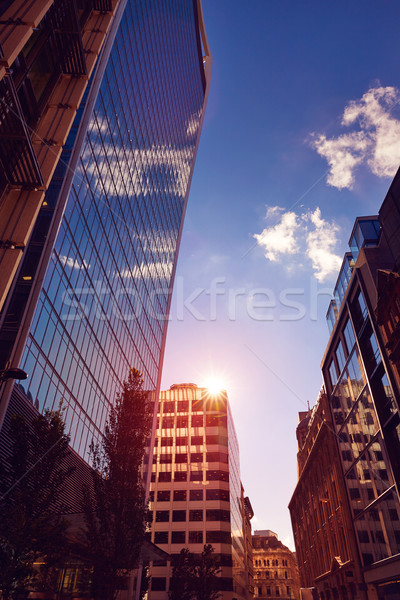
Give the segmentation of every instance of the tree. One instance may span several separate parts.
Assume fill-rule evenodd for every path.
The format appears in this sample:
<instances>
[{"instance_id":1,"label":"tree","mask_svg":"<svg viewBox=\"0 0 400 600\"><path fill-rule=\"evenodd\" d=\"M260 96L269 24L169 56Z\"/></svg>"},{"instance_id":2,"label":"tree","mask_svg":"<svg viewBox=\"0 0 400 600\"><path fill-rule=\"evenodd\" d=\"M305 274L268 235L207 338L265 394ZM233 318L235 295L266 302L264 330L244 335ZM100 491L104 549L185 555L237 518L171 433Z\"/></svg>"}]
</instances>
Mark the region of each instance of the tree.
<instances>
[{"instance_id":1,"label":"tree","mask_svg":"<svg viewBox=\"0 0 400 600\"><path fill-rule=\"evenodd\" d=\"M128 378L124 383L122 393L118 395L115 404L111 409L102 442L96 444L92 442L90 449L92 468L93 489L85 491L84 511L86 528L84 538L93 566L93 596L97 599L112 600L116 595L119 579L137 566L141 548L144 542L145 532L148 525L148 511L146 502L141 469L146 442L151 429L151 412L148 393L144 391L141 373L135 369L131 369Z\"/></svg>"},{"instance_id":2,"label":"tree","mask_svg":"<svg viewBox=\"0 0 400 600\"><path fill-rule=\"evenodd\" d=\"M63 508L61 500L64 487L73 470L67 466L65 460L68 454L69 438L65 433L61 411L47 411L42 415L37 415L31 423L21 416L12 416L10 427L11 453L9 460L2 461L0 474L0 588L4 599L13 597L33 582L36 574L34 564L40 557L48 568L58 563L65 554L66 544L65 534L68 524L62 514Z\"/></svg>"},{"instance_id":3,"label":"tree","mask_svg":"<svg viewBox=\"0 0 400 600\"><path fill-rule=\"evenodd\" d=\"M199 555L192 554L187 548L181 550L180 554L174 558L172 576L170 580L169 596L169 600L217 600L221 595L219 589L220 577L219 579L220 568L212 546L209 544L204 546L202 553Z\"/></svg>"}]
</instances>

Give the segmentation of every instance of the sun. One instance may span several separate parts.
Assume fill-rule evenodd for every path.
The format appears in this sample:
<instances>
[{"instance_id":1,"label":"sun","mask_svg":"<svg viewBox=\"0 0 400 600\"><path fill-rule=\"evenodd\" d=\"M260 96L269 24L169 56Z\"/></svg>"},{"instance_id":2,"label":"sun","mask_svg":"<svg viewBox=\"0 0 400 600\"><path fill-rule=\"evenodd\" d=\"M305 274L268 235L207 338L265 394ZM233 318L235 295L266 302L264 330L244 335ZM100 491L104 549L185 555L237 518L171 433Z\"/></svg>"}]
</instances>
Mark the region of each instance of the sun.
<instances>
[{"instance_id":1,"label":"sun","mask_svg":"<svg viewBox=\"0 0 400 600\"><path fill-rule=\"evenodd\" d=\"M216 395L222 392L225 388L223 381L219 378L215 376L212 376L206 379L206 381L205 386L208 390L211 395Z\"/></svg>"}]
</instances>

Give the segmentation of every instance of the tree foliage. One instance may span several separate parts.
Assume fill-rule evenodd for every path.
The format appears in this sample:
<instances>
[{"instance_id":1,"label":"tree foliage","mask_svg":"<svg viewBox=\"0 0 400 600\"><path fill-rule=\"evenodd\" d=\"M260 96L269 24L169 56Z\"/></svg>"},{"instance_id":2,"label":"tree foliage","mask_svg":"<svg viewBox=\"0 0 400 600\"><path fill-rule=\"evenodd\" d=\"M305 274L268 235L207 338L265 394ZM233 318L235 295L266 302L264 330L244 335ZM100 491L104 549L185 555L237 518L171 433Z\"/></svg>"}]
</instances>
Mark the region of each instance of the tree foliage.
<instances>
[{"instance_id":1,"label":"tree foliage","mask_svg":"<svg viewBox=\"0 0 400 600\"><path fill-rule=\"evenodd\" d=\"M67 466L65 460L68 454L69 437L64 433L64 424L61 411L47 411L42 415L38 415L33 421L28 423L23 416L12 416L10 428L11 452L9 460L1 462L0 472L0 587L3 599L13 597L33 582L37 573L33 565L40 557L49 569L61 560L65 553L66 543L65 534L68 524L62 514L63 508L60 500L65 485L73 470Z\"/></svg>"},{"instance_id":2,"label":"tree foliage","mask_svg":"<svg viewBox=\"0 0 400 600\"><path fill-rule=\"evenodd\" d=\"M187 548L181 550L180 554L174 557L172 576L170 580L169 596L169 600L217 600L221 595L219 589L220 575L220 568L212 546L209 544L204 546L202 553L199 555L192 554Z\"/></svg>"},{"instance_id":3,"label":"tree foliage","mask_svg":"<svg viewBox=\"0 0 400 600\"><path fill-rule=\"evenodd\" d=\"M85 541L94 569L92 594L97 599L112 600L116 595L119 578L137 566L148 523L148 511L146 502L141 470L146 441L151 429L151 411L147 393L143 389L143 382L140 371L131 368L127 381L123 383L123 388L110 412L103 439L99 444L92 443L90 449L91 460L93 469L93 490L86 490L84 508L86 528L85 533Z\"/></svg>"}]
</instances>

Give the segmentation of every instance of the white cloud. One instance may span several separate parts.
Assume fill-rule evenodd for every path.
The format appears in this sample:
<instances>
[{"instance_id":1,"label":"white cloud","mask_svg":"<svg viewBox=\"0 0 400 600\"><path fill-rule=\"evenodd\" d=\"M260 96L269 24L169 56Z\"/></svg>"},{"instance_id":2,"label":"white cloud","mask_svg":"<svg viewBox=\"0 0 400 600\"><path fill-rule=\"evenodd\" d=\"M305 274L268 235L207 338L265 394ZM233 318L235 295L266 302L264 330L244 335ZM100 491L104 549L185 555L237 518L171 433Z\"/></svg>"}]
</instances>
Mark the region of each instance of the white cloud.
<instances>
[{"instance_id":1,"label":"white cloud","mask_svg":"<svg viewBox=\"0 0 400 600\"><path fill-rule=\"evenodd\" d=\"M342 261L341 257L336 255L333 251L338 242L337 235L339 229L336 224L327 222L325 219L321 218L321 210L317 207L314 212L305 217L314 225L314 229L307 234L306 239L307 248L306 255L311 261L317 280L321 282L331 275L338 274Z\"/></svg>"},{"instance_id":2,"label":"white cloud","mask_svg":"<svg viewBox=\"0 0 400 600\"><path fill-rule=\"evenodd\" d=\"M376 87L369 90L359 100L351 101L345 108L341 122L342 126L359 126L358 130L343 134L335 138L328 139L324 134L313 134L312 146L326 159L329 165L329 174L327 178L327 184L340 189L353 187L355 179L354 174L355 168L364 162L377 177L393 177L400 163L400 121L392 114L394 109L400 102L400 90L394 87Z\"/></svg>"},{"instance_id":3,"label":"white cloud","mask_svg":"<svg viewBox=\"0 0 400 600\"><path fill-rule=\"evenodd\" d=\"M299 215L292 211L284 212L280 218L279 223L265 229L259 234L253 235L257 242L265 251L265 257L272 262L276 262L286 256L291 256L293 260L286 265L288 270L292 271L296 268L303 268L303 258L308 258L314 271L315 277L321 282L330 277L338 274L342 260L334 251L338 241L339 226L322 218L320 209L317 207L314 212L310 212ZM283 210L270 212L268 208L267 215L275 215ZM293 261L295 254L299 259Z\"/></svg>"},{"instance_id":4,"label":"white cloud","mask_svg":"<svg viewBox=\"0 0 400 600\"><path fill-rule=\"evenodd\" d=\"M295 254L298 250L296 240L294 234L299 225L297 221L297 216L294 212L290 212L283 213L280 223L269 228L265 228L260 234L254 234L254 238L258 241L256 242L265 249L265 254L266 258L272 261L277 261L280 255L289 254Z\"/></svg>"},{"instance_id":5,"label":"white cloud","mask_svg":"<svg viewBox=\"0 0 400 600\"><path fill-rule=\"evenodd\" d=\"M59 260L63 265L77 270L81 270L90 268L90 266L84 259L81 264L77 259L63 255L58 255Z\"/></svg>"}]
</instances>

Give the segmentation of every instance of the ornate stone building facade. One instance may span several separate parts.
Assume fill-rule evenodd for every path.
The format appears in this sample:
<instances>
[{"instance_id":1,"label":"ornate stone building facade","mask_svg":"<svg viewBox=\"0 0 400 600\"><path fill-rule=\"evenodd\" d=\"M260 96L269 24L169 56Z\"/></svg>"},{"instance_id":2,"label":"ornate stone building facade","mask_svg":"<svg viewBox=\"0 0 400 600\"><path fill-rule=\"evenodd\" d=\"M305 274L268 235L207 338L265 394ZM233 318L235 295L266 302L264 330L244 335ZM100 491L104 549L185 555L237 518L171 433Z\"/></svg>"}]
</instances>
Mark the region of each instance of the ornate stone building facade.
<instances>
[{"instance_id":1,"label":"ornate stone building facade","mask_svg":"<svg viewBox=\"0 0 400 600\"><path fill-rule=\"evenodd\" d=\"M300 596L299 592L300 586L299 575L295 555L278 538L276 534L269 530L261 531L254 532L253 539L254 598L265 600L299 600Z\"/></svg>"}]
</instances>

